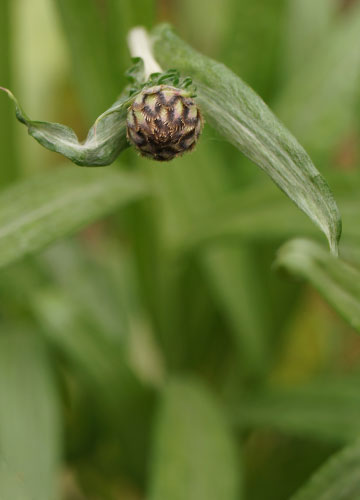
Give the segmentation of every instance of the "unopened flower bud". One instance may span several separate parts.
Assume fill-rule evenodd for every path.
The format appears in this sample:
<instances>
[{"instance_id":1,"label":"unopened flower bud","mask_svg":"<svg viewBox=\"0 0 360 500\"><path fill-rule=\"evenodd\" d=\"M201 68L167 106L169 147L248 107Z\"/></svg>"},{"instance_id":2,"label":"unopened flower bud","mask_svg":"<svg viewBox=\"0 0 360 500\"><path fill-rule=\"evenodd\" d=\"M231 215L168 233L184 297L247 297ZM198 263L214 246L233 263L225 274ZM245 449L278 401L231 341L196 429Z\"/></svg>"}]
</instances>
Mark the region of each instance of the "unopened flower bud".
<instances>
[{"instance_id":1,"label":"unopened flower bud","mask_svg":"<svg viewBox=\"0 0 360 500\"><path fill-rule=\"evenodd\" d=\"M158 85L144 90L137 96L129 108L127 116L127 138L143 156L159 161L168 161L194 148L202 129L203 121L200 111L194 101L186 90L164 85Z\"/></svg>"}]
</instances>

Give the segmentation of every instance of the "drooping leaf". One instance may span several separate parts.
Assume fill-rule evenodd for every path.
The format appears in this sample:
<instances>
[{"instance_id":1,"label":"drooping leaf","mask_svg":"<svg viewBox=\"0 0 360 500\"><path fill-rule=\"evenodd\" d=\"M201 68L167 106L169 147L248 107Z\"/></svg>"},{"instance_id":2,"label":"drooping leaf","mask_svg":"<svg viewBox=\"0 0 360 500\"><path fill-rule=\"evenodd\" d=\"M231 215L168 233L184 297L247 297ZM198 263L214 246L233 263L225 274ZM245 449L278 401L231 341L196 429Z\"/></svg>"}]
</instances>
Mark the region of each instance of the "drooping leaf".
<instances>
[{"instance_id":1,"label":"drooping leaf","mask_svg":"<svg viewBox=\"0 0 360 500\"><path fill-rule=\"evenodd\" d=\"M43 146L52 151L62 154L78 165L83 166L101 166L110 164L115 160L122 150L126 149L128 145L126 138L126 117L127 109L131 101L128 96L120 98L114 105L97 118L96 122L90 130L84 143L79 142L78 138L73 130L66 126L56 123L36 121L31 120L23 111L14 95L8 89L0 88L6 92L15 105L17 119L22 123L27 126L29 134L33 137Z\"/></svg>"},{"instance_id":2,"label":"drooping leaf","mask_svg":"<svg viewBox=\"0 0 360 500\"><path fill-rule=\"evenodd\" d=\"M360 440L356 440L353 444L345 448L330 458L310 479L296 494L291 497L291 500L354 500L360 497Z\"/></svg>"},{"instance_id":3,"label":"drooping leaf","mask_svg":"<svg viewBox=\"0 0 360 500\"><path fill-rule=\"evenodd\" d=\"M160 25L153 34L155 57L164 68L175 67L184 75L190 76L196 86L199 103L209 122L246 155L268 173L273 180L320 228L327 236L331 250L336 255L341 231L341 219L333 196L326 182L316 169L308 155L296 140L278 120L260 98L238 77L226 67L196 52L175 35L167 25Z\"/></svg>"},{"instance_id":4,"label":"drooping leaf","mask_svg":"<svg viewBox=\"0 0 360 500\"><path fill-rule=\"evenodd\" d=\"M69 168L64 168L57 172L53 172L20 182L0 193L0 266L6 265L28 254L39 250L54 241L76 231L87 224L109 213L116 208L137 199L145 194L146 188L144 181L137 176L122 172L115 168L96 170Z\"/></svg>"},{"instance_id":5,"label":"drooping leaf","mask_svg":"<svg viewBox=\"0 0 360 500\"><path fill-rule=\"evenodd\" d=\"M28 500L54 500L59 498L58 483L58 476L60 469L60 435L59 408L53 380L44 348L32 331L4 331L0 338L0 496L1 500L15 499Z\"/></svg>"},{"instance_id":6,"label":"drooping leaf","mask_svg":"<svg viewBox=\"0 0 360 500\"><path fill-rule=\"evenodd\" d=\"M154 447L152 461L152 472L150 480L149 500L217 500L221 498L232 500L241 498L239 489L241 478L241 471L236 458L236 451L223 414L221 409L204 387L197 382L190 380L177 380L169 383L163 394L155 430Z\"/></svg>"},{"instance_id":7,"label":"drooping leaf","mask_svg":"<svg viewBox=\"0 0 360 500\"><path fill-rule=\"evenodd\" d=\"M171 244L179 250L190 249L203 245L207 245L226 241L230 243L246 241L258 242L271 241L281 243L291 238L302 237L319 239L321 234L308 218L293 205L289 205L288 201L282 192L277 189L275 185L265 180L267 182L254 182L248 186L224 194L202 212L200 217L192 219L193 224L184 227L179 224L173 230L174 234ZM346 229L343 235L343 243L349 245L360 243L360 228L358 221L360 206L358 192L360 188L360 178L356 171L329 174Z\"/></svg>"},{"instance_id":8,"label":"drooping leaf","mask_svg":"<svg viewBox=\"0 0 360 500\"><path fill-rule=\"evenodd\" d=\"M194 91L190 77L181 78L177 70L172 70L162 73L153 73L145 82L144 65L141 58L133 58L133 66L125 73L130 83L119 98L112 106L99 116L89 131L85 142L81 143L72 129L61 124L48 122L34 121L27 116L10 90L0 87L15 104L16 118L28 128L28 133L38 141L41 145L50 150L61 154L80 166L102 166L112 164L120 153L129 146L126 136L126 119L128 107L136 96L143 88L163 84L173 85L179 88L187 88L192 94Z\"/></svg>"},{"instance_id":9,"label":"drooping leaf","mask_svg":"<svg viewBox=\"0 0 360 500\"><path fill-rule=\"evenodd\" d=\"M360 271L356 268L341 259L337 259L327 253L321 245L309 240L296 239L287 243L279 250L277 258L277 266L287 269L291 273L306 279L310 282L331 305L335 309L348 321L353 328L360 332Z\"/></svg>"}]
</instances>

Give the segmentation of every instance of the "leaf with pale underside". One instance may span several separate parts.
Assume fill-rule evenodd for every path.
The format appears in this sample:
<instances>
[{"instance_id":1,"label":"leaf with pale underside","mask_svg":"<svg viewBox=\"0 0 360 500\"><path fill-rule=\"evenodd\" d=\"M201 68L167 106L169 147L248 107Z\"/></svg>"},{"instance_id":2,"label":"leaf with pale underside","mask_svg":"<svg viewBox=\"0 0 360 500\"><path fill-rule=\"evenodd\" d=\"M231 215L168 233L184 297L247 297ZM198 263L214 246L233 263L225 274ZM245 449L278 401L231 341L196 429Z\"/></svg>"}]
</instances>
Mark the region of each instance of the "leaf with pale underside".
<instances>
[{"instance_id":1,"label":"leaf with pale underside","mask_svg":"<svg viewBox=\"0 0 360 500\"><path fill-rule=\"evenodd\" d=\"M122 150L128 147L126 136L126 117L127 109L131 101L128 97L123 97L114 103L114 105L101 115L98 118L93 126L90 130L84 143L81 143L75 133L72 129L62 124L31 120L22 109L14 95L7 89L0 87L0 89L6 92L15 105L17 119L22 123L27 126L29 134L33 137L43 146L50 150L61 154L80 166L101 166L110 164L115 160Z\"/></svg>"},{"instance_id":2,"label":"leaf with pale underside","mask_svg":"<svg viewBox=\"0 0 360 500\"><path fill-rule=\"evenodd\" d=\"M209 123L221 132L223 136L265 171L272 179L313 221L326 235L333 254L338 254L338 243L341 232L341 219L335 200L325 180L316 169L307 153L291 134L274 115L258 95L237 76L225 66L197 52L185 43L166 25L160 25L153 33L153 47L156 58L164 68L175 67L183 74L191 77L197 89L197 99Z\"/></svg>"}]
</instances>

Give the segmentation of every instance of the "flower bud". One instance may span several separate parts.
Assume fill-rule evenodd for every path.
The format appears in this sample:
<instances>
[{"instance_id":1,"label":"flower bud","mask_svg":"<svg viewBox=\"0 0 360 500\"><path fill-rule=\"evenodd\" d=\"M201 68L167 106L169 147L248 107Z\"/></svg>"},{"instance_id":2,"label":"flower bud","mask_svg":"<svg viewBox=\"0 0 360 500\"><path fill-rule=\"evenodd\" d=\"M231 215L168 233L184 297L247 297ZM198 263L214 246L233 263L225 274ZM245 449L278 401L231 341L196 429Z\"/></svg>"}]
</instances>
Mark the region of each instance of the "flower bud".
<instances>
[{"instance_id":1,"label":"flower bud","mask_svg":"<svg viewBox=\"0 0 360 500\"><path fill-rule=\"evenodd\" d=\"M193 149L201 132L203 121L200 111L194 101L186 90L164 85L160 85L145 89L137 96L128 110L127 119L127 138L143 156L159 161L169 161L178 156Z\"/></svg>"}]
</instances>

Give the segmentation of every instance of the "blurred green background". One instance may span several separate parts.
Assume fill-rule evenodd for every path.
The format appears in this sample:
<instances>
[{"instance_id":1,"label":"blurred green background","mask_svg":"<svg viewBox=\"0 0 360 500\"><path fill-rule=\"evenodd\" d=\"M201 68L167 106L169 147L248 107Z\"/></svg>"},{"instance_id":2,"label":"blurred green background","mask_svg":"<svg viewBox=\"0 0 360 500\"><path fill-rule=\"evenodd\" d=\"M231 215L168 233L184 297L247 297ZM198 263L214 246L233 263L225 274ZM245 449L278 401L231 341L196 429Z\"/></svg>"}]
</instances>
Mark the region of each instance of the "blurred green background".
<instances>
[{"instance_id":1,"label":"blurred green background","mask_svg":"<svg viewBox=\"0 0 360 500\"><path fill-rule=\"evenodd\" d=\"M287 500L327 458L360 435L360 340L352 317L341 318L311 285L273 266L278 248L290 238L307 236L324 242L320 233L262 172L207 125L195 152L165 165L141 159L132 149L120 155L115 167L150 181L154 191L37 253L25 257L0 270L0 500ZM151 29L157 22L170 21L182 38L203 53L224 63L256 90L306 149L333 190L344 220L341 256L355 268L360 265L360 5L358 1L331 0L0 0L0 85L12 89L32 118L68 124L83 138L98 115L112 104L126 83L124 73L131 63L125 39L129 28L141 24ZM39 176L53 176L65 168L79 169L58 155L41 148L15 119L12 103L0 94L0 196L17 203L8 186ZM340 302L344 292L321 276L324 295L330 286ZM354 290L354 309L360 308L360 294ZM83 169L81 173L84 179L92 169Z\"/></svg>"}]
</instances>

